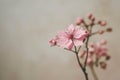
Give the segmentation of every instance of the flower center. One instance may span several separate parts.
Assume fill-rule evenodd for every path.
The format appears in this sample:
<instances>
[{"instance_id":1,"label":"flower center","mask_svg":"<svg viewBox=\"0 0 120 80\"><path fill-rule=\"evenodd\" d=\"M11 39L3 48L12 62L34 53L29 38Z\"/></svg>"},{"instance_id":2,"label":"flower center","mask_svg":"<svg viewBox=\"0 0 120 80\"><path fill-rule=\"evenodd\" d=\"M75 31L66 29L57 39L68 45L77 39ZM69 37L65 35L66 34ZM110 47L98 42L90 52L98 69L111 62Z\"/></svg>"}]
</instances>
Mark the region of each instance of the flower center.
<instances>
[{"instance_id":1,"label":"flower center","mask_svg":"<svg viewBox=\"0 0 120 80\"><path fill-rule=\"evenodd\" d=\"M69 34L69 39L74 39L72 38L74 37L72 33L70 36Z\"/></svg>"}]
</instances>

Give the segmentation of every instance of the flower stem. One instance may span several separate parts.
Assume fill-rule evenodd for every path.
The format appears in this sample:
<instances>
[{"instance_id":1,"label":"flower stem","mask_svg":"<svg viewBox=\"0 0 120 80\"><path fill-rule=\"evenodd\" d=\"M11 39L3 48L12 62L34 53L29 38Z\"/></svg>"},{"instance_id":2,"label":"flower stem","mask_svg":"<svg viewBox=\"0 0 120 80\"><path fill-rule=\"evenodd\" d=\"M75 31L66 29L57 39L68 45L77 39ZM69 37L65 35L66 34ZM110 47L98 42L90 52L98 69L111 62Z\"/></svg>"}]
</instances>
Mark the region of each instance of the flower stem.
<instances>
[{"instance_id":1,"label":"flower stem","mask_svg":"<svg viewBox=\"0 0 120 80\"><path fill-rule=\"evenodd\" d=\"M91 36L88 35L86 43L86 50L87 52L84 64L84 68L86 69L86 67L88 56L89 48L88 47L89 37Z\"/></svg>"},{"instance_id":2,"label":"flower stem","mask_svg":"<svg viewBox=\"0 0 120 80\"><path fill-rule=\"evenodd\" d=\"M76 51L76 55L78 63L83 72L85 76L85 79L88 80L89 80L88 77L88 75L85 69L80 62L79 57L77 52Z\"/></svg>"},{"instance_id":3,"label":"flower stem","mask_svg":"<svg viewBox=\"0 0 120 80\"><path fill-rule=\"evenodd\" d=\"M94 80L98 80L98 78L94 69L94 66L92 65L90 65L90 67L92 74L94 78Z\"/></svg>"}]
</instances>

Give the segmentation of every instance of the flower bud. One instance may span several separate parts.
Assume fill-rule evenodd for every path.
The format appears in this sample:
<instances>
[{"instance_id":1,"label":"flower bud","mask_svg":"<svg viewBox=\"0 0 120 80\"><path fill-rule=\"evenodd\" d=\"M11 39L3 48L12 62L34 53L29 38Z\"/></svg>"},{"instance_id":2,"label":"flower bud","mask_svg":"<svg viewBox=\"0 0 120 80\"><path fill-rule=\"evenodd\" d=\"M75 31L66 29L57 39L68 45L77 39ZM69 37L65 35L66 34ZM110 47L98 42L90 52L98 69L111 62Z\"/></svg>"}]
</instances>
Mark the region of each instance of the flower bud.
<instances>
[{"instance_id":1,"label":"flower bud","mask_svg":"<svg viewBox=\"0 0 120 80\"><path fill-rule=\"evenodd\" d=\"M102 41L101 39L101 45L106 45L107 44L107 40L103 39Z\"/></svg>"},{"instance_id":2,"label":"flower bud","mask_svg":"<svg viewBox=\"0 0 120 80\"><path fill-rule=\"evenodd\" d=\"M107 22L105 21L98 21L98 25L99 24L102 26L106 26L107 24Z\"/></svg>"},{"instance_id":3,"label":"flower bud","mask_svg":"<svg viewBox=\"0 0 120 80\"><path fill-rule=\"evenodd\" d=\"M99 34L103 34L104 32L104 30L99 30L98 32Z\"/></svg>"},{"instance_id":4,"label":"flower bud","mask_svg":"<svg viewBox=\"0 0 120 80\"><path fill-rule=\"evenodd\" d=\"M80 25L84 22L83 18L79 18L81 17L77 18L76 23L76 25Z\"/></svg>"},{"instance_id":5,"label":"flower bud","mask_svg":"<svg viewBox=\"0 0 120 80\"><path fill-rule=\"evenodd\" d=\"M94 18L93 14L89 13L91 14L88 14L88 20L89 18L92 22L95 21L95 16Z\"/></svg>"},{"instance_id":6,"label":"flower bud","mask_svg":"<svg viewBox=\"0 0 120 80\"><path fill-rule=\"evenodd\" d=\"M88 65L92 64L92 57L88 57L87 59L87 63Z\"/></svg>"},{"instance_id":7,"label":"flower bud","mask_svg":"<svg viewBox=\"0 0 120 80\"><path fill-rule=\"evenodd\" d=\"M105 62L100 62L100 65L102 69L106 69L107 65Z\"/></svg>"},{"instance_id":8,"label":"flower bud","mask_svg":"<svg viewBox=\"0 0 120 80\"><path fill-rule=\"evenodd\" d=\"M107 28L106 31L108 32L112 32L112 28Z\"/></svg>"},{"instance_id":9,"label":"flower bud","mask_svg":"<svg viewBox=\"0 0 120 80\"><path fill-rule=\"evenodd\" d=\"M101 24L101 21L96 22L99 24Z\"/></svg>"},{"instance_id":10,"label":"flower bud","mask_svg":"<svg viewBox=\"0 0 120 80\"><path fill-rule=\"evenodd\" d=\"M90 47L94 48L93 47L96 45L94 43L90 43Z\"/></svg>"},{"instance_id":11,"label":"flower bud","mask_svg":"<svg viewBox=\"0 0 120 80\"><path fill-rule=\"evenodd\" d=\"M89 15L88 13L88 18L89 20L92 16L93 18L93 14L91 13Z\"/></svg>"},{"instance_id":12,"label":"flower bud","mask_svg":"<svg viewBox=\"0 0 120 80\"><path fill-rule=\"evenodd\" d=\"M108 55L106 56L106 60L108 60L112 57L109 55Z\"/></svg>"},{"instance_id":13,"label":"flower bud","mask_svg":"<svg viewBox=\"0 0 120 80\"><path fill-rule=\"evenodd\" d=\"M55 39L52 39L48 42L52 45L50 46L55 46L56 44L56 43Z\"/></svg>"}]
</instances>

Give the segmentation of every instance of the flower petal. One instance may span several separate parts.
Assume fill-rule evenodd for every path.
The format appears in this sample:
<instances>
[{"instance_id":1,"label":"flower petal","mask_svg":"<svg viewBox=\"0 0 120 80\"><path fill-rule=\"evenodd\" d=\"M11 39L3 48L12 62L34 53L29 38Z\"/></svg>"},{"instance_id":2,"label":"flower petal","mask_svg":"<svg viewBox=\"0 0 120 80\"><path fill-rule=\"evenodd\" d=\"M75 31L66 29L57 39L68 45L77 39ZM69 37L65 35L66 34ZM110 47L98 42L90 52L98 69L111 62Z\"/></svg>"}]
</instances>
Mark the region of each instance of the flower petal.
<instances>
[{"instance_id":1,"label":"flower petal","mask_svg":"<svg viewBox=\"0 0 120 80\"><path fill-rule=\"evenodd\" d=\"M69 33L69 35L74 33L75 27L74 28L73 24L69 25L66 31L68 35Z\"/></svg>"},{"instance_id":2,"label":"flower petal","mask_svg":"<svg viewBox=\"0 0 120 80\"><path fill-rule=\"evenodd\" d=\"M83 45L83 41L77 40L75 38L74 42L75 46L79 46Z\"/></svg>"}]
</instances>

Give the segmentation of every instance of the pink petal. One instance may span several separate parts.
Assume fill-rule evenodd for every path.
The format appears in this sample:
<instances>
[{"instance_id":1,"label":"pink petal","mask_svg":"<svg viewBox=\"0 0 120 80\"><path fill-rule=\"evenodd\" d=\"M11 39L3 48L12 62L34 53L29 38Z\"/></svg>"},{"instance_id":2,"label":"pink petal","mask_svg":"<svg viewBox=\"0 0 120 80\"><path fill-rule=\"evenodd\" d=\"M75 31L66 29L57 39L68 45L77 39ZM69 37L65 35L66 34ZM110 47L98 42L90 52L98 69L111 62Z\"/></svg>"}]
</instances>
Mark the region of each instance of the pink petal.
<instances>
[{"instance_id":1,"label":"pink petal","mask_svg":"<svg viewBox=\"0 0 120 80\"><path fill-rule=\"evenodd\" d=\"M83 45L83 41L77 40L75 38L74 42L75 46L79 46Z\"/></svg>"},{"instance_id":2,"label":"pink petal","mask_svg":"<svg viewBox=\"0 0 120 80\"><path fill-rule=\"evenodd\" d=\"M84 30L82 30L84 29L79 27L79 26L76 26L74 33L74 38L81 39L87 38L86 37L88 34L88 32Z\"/></svg>"},{"instance_id":3,"label":"pink petal","mask_svg":"<svg viewBox=\"0 0 120 80\"><path fill-rule=\"evenodd\" d=\"M59 38L59 37L56 39L57 45L62 46L60 45L65 45L69 40L66 38Z\"/></svg>"},{"instance_id":4,"label":"pink petal","mask_svg":"<svg viewBox=\"0 0 120 80\"><path fill-rule=\"evenodd\" d=\"M72 41L72 40L70 40L65 44L65 48L69 49L70 51L73 47L74 45Z\"/></svg>"},{"instance_id":5,"label":"pink petal","mask_svg":"<svg viewBox=\"0 0 120 80\"><path fill-rule=\"evenodd\" d=\"M67 35L64 30L60 31L59 30L57 37L62 38L66 38Z\"/></svg>"},{"instance_id":6,"label":"pink petal","mask_svg":"<svg viewBox=\"0 0 120 80\"><path fill-rule=\"evenodd\" d=\"M72 23L71 25L69 25L66 31L68 34L73 34L75 28Z\"/></svg>"}]
</instances>

